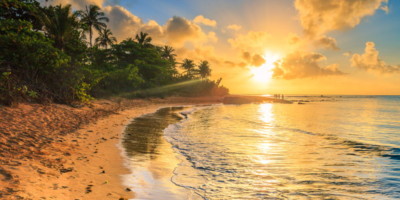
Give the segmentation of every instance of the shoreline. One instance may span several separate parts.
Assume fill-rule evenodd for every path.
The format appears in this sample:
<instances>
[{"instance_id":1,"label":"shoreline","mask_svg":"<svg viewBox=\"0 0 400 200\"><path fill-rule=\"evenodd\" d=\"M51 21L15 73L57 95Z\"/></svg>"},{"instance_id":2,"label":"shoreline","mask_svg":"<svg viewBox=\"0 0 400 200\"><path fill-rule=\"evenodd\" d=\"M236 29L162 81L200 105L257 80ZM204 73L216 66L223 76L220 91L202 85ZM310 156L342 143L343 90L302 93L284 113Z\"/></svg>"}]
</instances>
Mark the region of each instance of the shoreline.
<instances>
[{"instance_id":1,"label":"shoreline","mask_svg":"<svg viewBox=\"0 0 400 200\"><path fill-rule=\"evenodd\" d=\"M124 163L121 141L125 128L133 119L142 115L154 112L163 107L173 106L211 104L221 103L221 98L214 97L198 98L183 98L173 97L165 99L135 100L126 100L122 103L118 102L118 110L113 110L113 106L107 110L100 106L97 110L90 108L88 114L91 109L97 111L103 109L106 114L101 114L93 119L89 118L79 124L76 130L68 133L61 131L49 132L49 127L39 127L43 126L51 126L51 118L44 124L37 125L42 132L51 136L31 136L36 140L46 140L48 144L38 146L30 145L30 150L20 152L28 155L13 157L11 154L16 152L11 151L9 156L2 154L1 160L4 165L0 167L0 197L11 199L126 199L133 198L134 194L122 184L122 176L131 173ZM19 128L20 132L24 131L34 135L38 133L23 126L12 126L19 114L23 119L19 123L36 120L38 116L27 118L27 113L31 114L32 110L25 112L27 105L21 105L19 108L0 108L3 113L11 113L13 109L16 113L1 123L0 127L12 132ZM100 100L94 103L104 103L110 105L116 103L108 100ZM1 135L2 146L7 140L7 132ZM29 140L22 139L16 146L29 144ZM64 128L69 118L65 118L63 123L56 124ZM47 112L39 113L42 118L49 118ZM77 114L83 110L88 110L87 108L79 108ZM57 105L51 105L44 110L48 110ZM65 106L60 106L64 109L73 109ZM11 126L7 126L8 119ZM125 104L129 106L120 106ZM34 107L38 105L30 105Z\"/></svg>"}]
</instances>

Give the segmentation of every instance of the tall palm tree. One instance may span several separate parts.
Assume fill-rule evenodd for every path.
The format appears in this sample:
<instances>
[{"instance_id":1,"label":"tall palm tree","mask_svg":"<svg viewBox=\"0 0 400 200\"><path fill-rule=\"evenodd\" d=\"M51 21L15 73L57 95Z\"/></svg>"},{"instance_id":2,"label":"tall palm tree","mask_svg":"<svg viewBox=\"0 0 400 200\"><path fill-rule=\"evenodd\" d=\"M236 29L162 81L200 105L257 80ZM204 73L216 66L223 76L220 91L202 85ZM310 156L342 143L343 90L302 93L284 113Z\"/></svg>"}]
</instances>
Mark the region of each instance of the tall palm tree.
<instances>
[{"instance_id":1,"label":"tall palm tree","mask_svg":"<svg viewBox=\"0 0 400 200\"><path fill-rule=\"evenodd\" d=\"M100 32L103 29L107 27L106 23L104 23L109 21L109 19L105 16L104 12L101 12L99 7L96 5L88 5L90 6L86 6L84 11L77 11L77 15L81 18L81 23L85 24L87 26L87 30L89 33L90 43L91 48L92 46L93 28Z\"/></svg>"},{"instance_id":2,"label":"tall palm tree","mask_svg":"<svg viewBox=\"0 0 400 200\"><path fill-rule=\"evenodd\" d=\"M188 59L184 59L182 65L181 63L181 67L185 70L186 74L187 77L192 78L194 74L196 65L195 65L193 60Z\"/></svg>"},{"instance_id":3,"label":"tall palm tree","mask_svg":"<svg viewBox=\"0 0 400 200\"><path fill-rule=\"evenodd\" d=\"M201 61L198 67L198 72L199 74L202 79L209 77L211 74L211 70L209 64L209 62L207 61Z\"/></svg>"},{"instance_id":4,"label":"tall palm tree","mask_svg":"<svg viewBox=\"0 0 400 200\"><path fill-rule=\"evenodd\" d=\"M76 15L71 13L71 5L62 6L61 4L56 6L50 6L47 8L43 8L42 12L40 12L39 18L42 24L43 24L43 28L48 37L54 40L55 44L55 47L60 48L58 49L63 49L67 40L73 36L75 30L77 30L78 26Z\"/></svg>"},{"instance_id":5,"label":"tall palm tree","mask_svg":"<svg viewBox=\"0 0 400 200\"><path fill-rule=\"evenodd\" d=\"M109 44L110 46L116 42L117 42L116 38L112 35L112 32L108 29L107 28L100 31L99 32L99 37L96 38L95 43L99 45L105 47L106 50Z\"/></svg>"},{"instance_id":6,"label":"tall palm tree","mask_svg":"<svg viewBox=\"0 0 400 200\"><path fill-rule=\"evenodd\" d=\"M151 45L150 42L151 44L152 39L148 34L148 33L139 32L141 33L137 34L136 34L135 38L139 44L143 47L145 47Z\"/></svg>"}]
</instances>

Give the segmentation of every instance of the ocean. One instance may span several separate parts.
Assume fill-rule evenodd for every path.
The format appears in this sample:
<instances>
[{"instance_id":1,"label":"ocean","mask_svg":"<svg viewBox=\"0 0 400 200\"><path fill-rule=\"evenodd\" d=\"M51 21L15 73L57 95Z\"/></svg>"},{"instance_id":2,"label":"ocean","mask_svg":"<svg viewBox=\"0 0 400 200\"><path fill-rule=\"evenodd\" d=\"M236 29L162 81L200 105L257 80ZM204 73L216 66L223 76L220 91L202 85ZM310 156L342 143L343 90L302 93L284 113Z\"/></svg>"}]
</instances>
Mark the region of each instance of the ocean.
<instances>
[{"instance_id":1,"label":"ocean","mask_svg":"<svg viewBox=\"0 0 400 200\"><path fill-rule=\"evenodd\" d=\"M154 113L141 116L127 126L122 144L125 150L127 164L132 173L124 176L124 184L131 188L135 194L135 199L217 199L377 199L381 200L392 199L400 199L400 96L307 96L288 96L287 99L304 103L284 104L255 104L188 106L163 108Z\"/></svg>"}]
</instances>

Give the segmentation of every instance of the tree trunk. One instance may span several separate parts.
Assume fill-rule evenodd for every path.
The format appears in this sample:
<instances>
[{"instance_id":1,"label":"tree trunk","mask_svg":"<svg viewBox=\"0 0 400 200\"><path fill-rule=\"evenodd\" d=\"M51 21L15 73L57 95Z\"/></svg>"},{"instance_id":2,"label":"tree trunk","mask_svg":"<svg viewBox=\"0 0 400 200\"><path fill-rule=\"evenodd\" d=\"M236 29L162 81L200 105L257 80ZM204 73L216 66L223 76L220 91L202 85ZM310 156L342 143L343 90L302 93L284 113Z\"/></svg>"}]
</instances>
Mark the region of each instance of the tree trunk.
<instances>
[{"instance_id":1,"label":"tree trunk","mask_svg":"<svg viewBox=\"0 0 400 200\"><path fill-rule=\"evenodd\" d=\"M89 27L90 41L90 47L92 47L92 27Z\"/></svg>"}]
</instances>

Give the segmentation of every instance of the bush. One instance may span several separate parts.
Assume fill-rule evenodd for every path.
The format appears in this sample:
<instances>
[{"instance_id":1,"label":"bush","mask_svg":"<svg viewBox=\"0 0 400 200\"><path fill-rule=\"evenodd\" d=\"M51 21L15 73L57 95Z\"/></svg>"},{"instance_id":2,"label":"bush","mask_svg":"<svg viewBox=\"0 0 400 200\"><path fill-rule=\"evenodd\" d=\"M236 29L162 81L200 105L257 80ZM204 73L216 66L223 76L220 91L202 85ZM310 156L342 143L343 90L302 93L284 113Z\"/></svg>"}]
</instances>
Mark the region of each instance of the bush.
<instances>
[{"instance_id":1,"label":"bush","mask_svg":"<svg viewBox=\"0 0 400 200\"><path fill-rule=\"evenodd\" d=\"M1 81L1 90L8 92L0 98L4 102L24 100L44 102L54 101L61 103L70 103L74 101L86 101L90 98L86 92L90 86L83 82L84 75L79 71L80 67L71 64L71 58L63 52L53 46L52 41L47 38L40 32L33 31L30 22L18 20L8 19L0 21L0 47L0 68L3 75Z\"/></svg>"}]
</instances>

